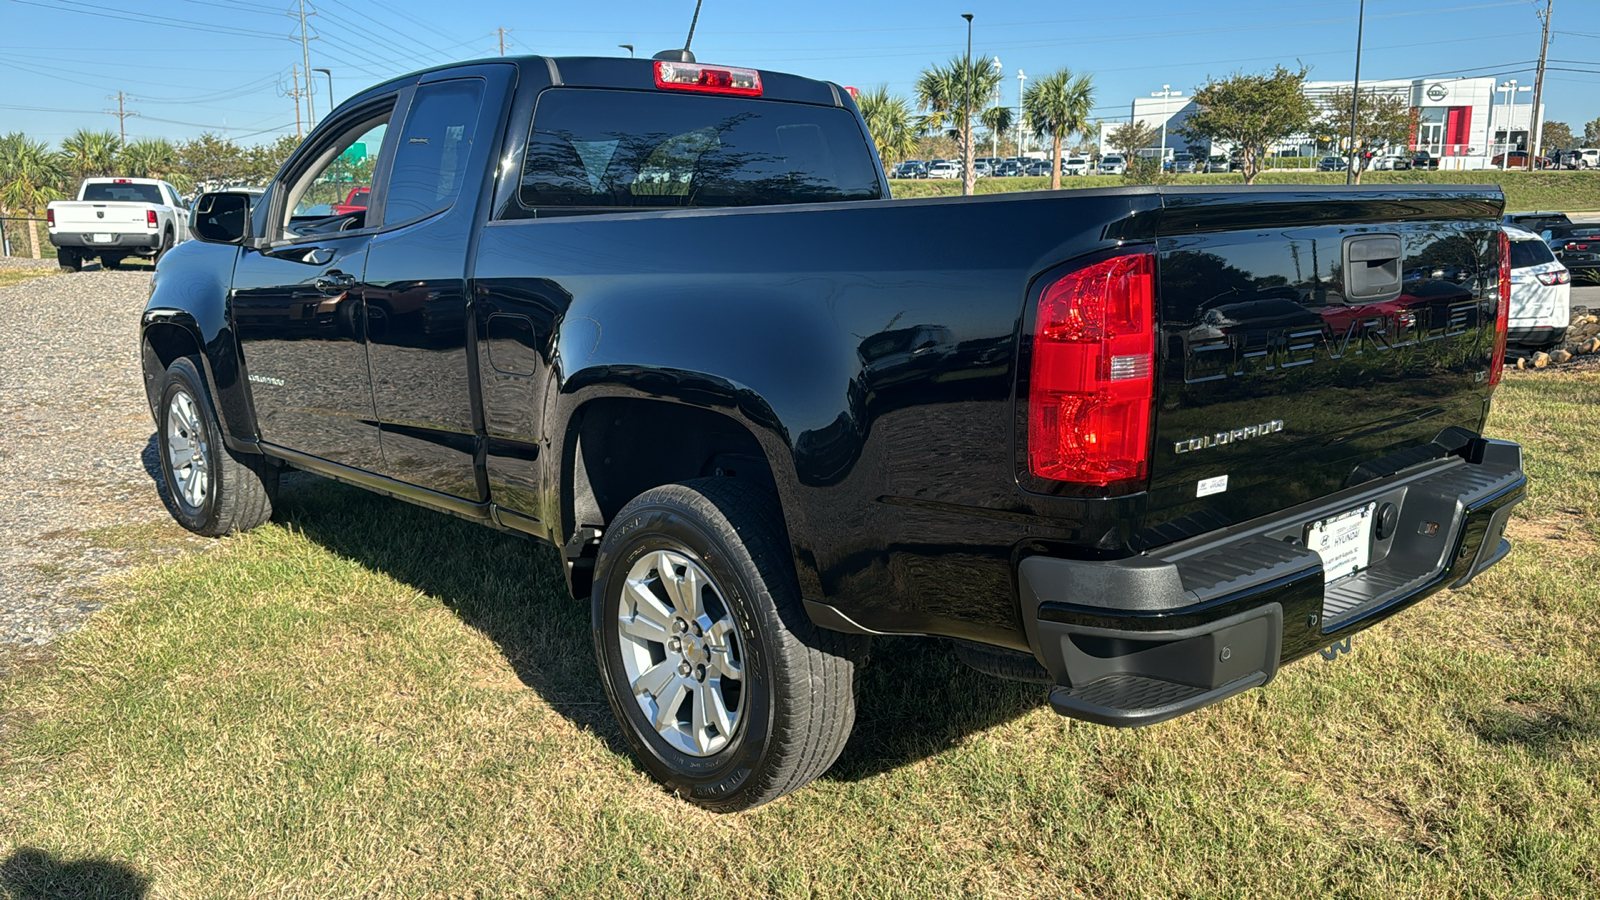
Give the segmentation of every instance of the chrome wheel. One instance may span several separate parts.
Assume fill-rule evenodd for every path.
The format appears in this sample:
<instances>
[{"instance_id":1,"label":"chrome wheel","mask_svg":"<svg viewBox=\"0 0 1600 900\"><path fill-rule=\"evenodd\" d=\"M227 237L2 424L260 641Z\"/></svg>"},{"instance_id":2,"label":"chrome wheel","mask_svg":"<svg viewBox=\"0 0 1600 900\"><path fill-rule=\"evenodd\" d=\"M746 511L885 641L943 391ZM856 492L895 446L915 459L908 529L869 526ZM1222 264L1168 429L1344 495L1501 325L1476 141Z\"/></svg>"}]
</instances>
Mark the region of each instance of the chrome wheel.
<instances>
[{"instance_id":1,"label":"chrome wheel","mask_svg":"<svg viewBox=\"0 0 1600 900\"><path fill-rule=\"evenodd\" d=\"M199 509L204 503L210 491L210 474L207 455L208 446L198 407L193 397L186 391L180 390L172 394L166 413L167 445L167 461L177 493L188 507Z\"/></svg>"},{"instance_id":2,"label":"chrome wheel","mask_svg":"<svg viewBox=\"0 0 1600 900\"><path fill-rule=\"evenodd\" d=\"M617 609L621 659L634 699L658 734L676 750L695 757L711 756L727 747L737 729L744 706L744 694L741 638L722 593L705 570L685 555L670 551L658 551L644 554L629 570Z\"/></svg>"}]
</instances>

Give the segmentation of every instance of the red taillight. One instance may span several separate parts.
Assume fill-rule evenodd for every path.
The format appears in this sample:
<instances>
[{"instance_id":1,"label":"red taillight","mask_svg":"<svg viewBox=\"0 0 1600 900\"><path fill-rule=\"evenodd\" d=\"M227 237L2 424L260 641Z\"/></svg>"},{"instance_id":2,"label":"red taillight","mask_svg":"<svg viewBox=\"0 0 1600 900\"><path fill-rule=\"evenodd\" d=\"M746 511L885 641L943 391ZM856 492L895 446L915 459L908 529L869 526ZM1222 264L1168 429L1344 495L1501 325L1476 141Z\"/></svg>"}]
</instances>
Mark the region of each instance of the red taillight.
<instances>
[{"instance_id":1,"label":"red taillight","mask_svg":"<svg viewBox=\"0 0 1600 900\"><path fill-rule=\"evenodd\" d=\"M1149 432L1155 385L1154 296L1154 258L1149 253L1111 258L1064 276L1044 288L1039 298L1034 328L1028 398L1028 437L1029 471L1036 477L1099 486L1144 479L1148 474Z\"/></svg>"},{"instance_id":2,"label":"red taillight","mask_svg":"<svg viewBox=\"0 0 1600 900\"><path fill-rule=\"evenodd\" d=\"M1501 231L1499 235L1499 276L1498 281L1499 293L1496 317L1496 334L1489 372L1489 384L1492 388L1500 382L1503 374L1509 324L1509 313L1511 297L1511 281L1510 238L1505 232Z\"/></svg>"},{"instance_id":3,"label":"red taillight","mask_svg":"<svg viewBox=\"0 0 1600 900\"><path fill-rule=\"evenodd\" d=\"M845 89L853 99L859 99L859 92L857 88L852 86L846 86Z\"/></svg>"},{"instance_id":4,"label":"red taillight","mask_svg":"<svg viewBox=\"0 0 1600 900\"><path fill-rule=\"evenodd\" d=\"M658 88L744 96L762 96L762 85L760 75L756 70L750 69L667 61L655 61L655 83Z\"/></svg>"},{"instance_id":5,"label":"red taillight","mask_svg":"<svg viewBox=\"0 0 1600 900\"><path fill-rule=\"evenodd\" d=\"M147 211L147 227L151 229L156 229L158 226L158 222L157 213L152 209Z\"/></svg>"},{"instance_id":6,"label":"red taillight","mask_svg":"<svg viewBox=\"0 0 1600 900\"><path fill-rule=\"evenodd\" d=\"M47 226L52 228L56 226L55 213L53 209L47 209Z\"/></svg>"},{"instance_id":7,"label":"red taillight","mask_svg":"<svg viewBox=\"0 0 1600 900\"><path fill-rule=\"evenodd\" d=\"M1537 279L1544 285L1553 286L1570 283L1570 273L1566 270L1556 272L1540 273L1536 275Z\"/></svg>"},{"instance_id":8,"label":"red taillight","mask_svg":"<svg viewBox=\"0 0 1600 900\"><path fill-rule=\"evenodd\" d=\"M1567 244L1564 249L1579 250L1588 250L1588 244Z\"/></svg>"}]
</instances>

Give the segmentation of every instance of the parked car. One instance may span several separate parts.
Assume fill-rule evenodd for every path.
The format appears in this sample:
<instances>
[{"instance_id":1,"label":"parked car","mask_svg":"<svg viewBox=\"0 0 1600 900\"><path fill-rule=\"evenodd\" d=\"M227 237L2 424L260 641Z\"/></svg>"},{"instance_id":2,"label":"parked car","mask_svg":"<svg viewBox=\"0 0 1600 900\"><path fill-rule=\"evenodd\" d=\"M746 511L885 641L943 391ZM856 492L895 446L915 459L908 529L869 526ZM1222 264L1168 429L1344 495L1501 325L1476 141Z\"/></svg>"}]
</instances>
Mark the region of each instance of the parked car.
<instances>
[{"instance_id":1,"label":"parked car","mask_svg":"<svg viewBox=\"0 0 1600 900\"><path fill-rule=\"evenodd\" d=\"M1326 172L1330 172L1345 171L1348 167L1348 162L1344 157L1330 155L1322 157L1317 164L1317 171Z\"/></svg>"},{"instance_id":2,"label":"parked car","mask_svg":"<svg viewBox=\"0 0 1600 900\"><path fill-rule=\"evenodd\" d=\"M1561 155L1561 167L1571 169L1583 169L1600 168L1600 149L1582 148L1564 151Z\"/></svg>"},{"instance_id":3,"label":"parked car","mask_svg":"<svg viewBox=\"0 0 1600 900\"><path fill-rule=\"evenodd\" d=\"M332 207L333 215L347 215L354 212L367 210L370 193L370 187L357 187L351 189L343 202Z\"/></svg>"},{"instance_id":4,"label":"parked car","mask_svg":"<svg viewBox=\"0 0 1600 900\"><path fill-rule=\"evenodd\" d=\"M57 248L57 259L61 268L77 272L85 262L98 258L105 269L115 269L130 255L158 261L165 252L190 238L188 208L177 189L166 181L148 178L88 178L81 183L75 200L50 201L46 207L49 242Z\"/></svg>"},{"instance_id":5,"label":"parked car","mask_svg":"<svg viewBox=\"0 0 1600 900\"><path fill-rule=\"evenodd\" d=\"M1094 167L1088 158L1081 156L1065 157L1062 164L1062 175L1081 176L1089 174Z\"/></svg>"},{"instance_id":6,"label":"parked car","mask_svg":"<svg viewBox=\"0 0 1600 900\"><path fill-rule=\"evenodd\" d=\"M928 167L926 177L932 179L959 179L963 177L962 169L956 162L942 159L933 161Z\"/></svg>"},{"instance_id":7,"label":"parked car","mask_svg":"<svg viewBox=\"0 0 1600 900\"><path fill-rule=\"evenodd\" d=\"M1439 167L1439 158L1434 156L1427 150L1418 150L1413 154L1412 161L1412 168L1422 170L1437 170Z\"/></svg>"},{"instance_id":8,"label":"parked car","mask_svg":"<svg viewBox=\"0 0 1600 900\"><path fill-rule=\"evenodd\" d=\"M975 177L991 177L994 173L993 165L987 159L979 159L974 161L974 173Z\"/></svg>"},{"instance_id":9,"label":"parked car","mask_svg":"<svg viewBox=\"0 0 1600 900\"><path fill-rule=\"evenodd\" d=\"M1207 173L1225 173L1232 170L1229 158L1223 155L1215 155L1208 158L1203 169Z\"/></svg>"},{"instance_id":10,"label":"parked car","mask_svg":"<svg viewBox=\"0 0 1600 900\"><path fill-rule=\"evenodd\" d=\"M547 543L573 597L590 622L599 685L640 765L679 797L720 813L748 809L800 788L833 765L851 733L855 682L876 634L949 637L968 666L1047 684L1054 711L1100 725L1144 726L1219 703L1447 588L1460 588L1510 553L1504 525L1527 492L1520 447L1481 433L1502 372L1508 296L1501 296L1500 189L1442 185L1277 190L1148 187L894 201L859 114L833 84L790 75L666 60L521 57L436 67L363 89L323 118L283 164L260 205L241 193L206 193L194 211L196 236L163 258L139 323L140 359L168 509L185 528L214 537L269 522L278 474L292 467ZM384 123L365 227L341 231L296 209L353 140ZM1411 257L1446 260L1472 276L1431 296L1405 296L1400 267ZM1344 302L1395 305L1338 331L1285 307L1324 303L1336 282ZM395 515L391 538L446 567L453 551ZM1234 715L1267 726L1286 709L1326 718L1301 692L1292 703L1235 704ZM1222 336L1188 332L1222 293L1230 305ZM60 331L79 343L118 338L79 329L64 305ZM1403 683L1370 676L1341 686L1402 690ZM914 690L952 691L941 673ZM1423 654L1382 664L1426 667Z\"/></svg>"},{"instance_id":11,"label":"parked car","mask_svg":"<svg viewBox=\"0 0 1600 900\"><path fill-rule=\"evenodd\" d=\"M1022 175L1024 171L1023 166L1015 161L1008 159L1001 162L994 170L993 175L996 177L1014 177Z\"/></svg>"},{"instance_id":12,"label":"parked car","mask_svg":"<svg viewBox=\"0 0 1600 900\"><path fill-rule=\"evenodd\" d=\"M1516 226L1532 232L1538 233L1554 227L1572 224L1566 213L1560 212L1527 212L1507 214L1503 215L1502 220L1504 224Z\"/></svg>"},{"instance_id":13,"label":"parked car","mask_svg":"<svg viewBox=\"0 0 1600 900\"><path fill-rule=\"evenodd\" d=\"M1540 235L1546 239L1555 256L1574 274L1600 272L1600 226L1588 224L1553 225L1540 231Z\"/></svg>"},{"instance_id":14,"label":"parked car","mask_svg":"<svg viewBox=\"0 0 1600 900\"><path fill-rule=\"evenodd\" d=\"M1127 167L1126 161L1124 157L1120 155L1108 155L1103 157L1099 166L1099 170L1100 174L1122 175L1126 173Z\"/></svg>"},{"instance_id":15,"label":"parked car","mask_svg":"<svg viewBox=\"0 0 1600 900\"><path fill-rule=\"evenodd\" d=\"M1515 169L1540 169L1549 168L1550 160L1544 157L1534 157L1529 152L1522 150L1516 150L1494 156L1491 160L1491 165L1496 168Z\"/></svg>"},{"instance_id":16,"label":"parked car","mask_svg":"<svg viewBox=\"0 0 1600 900\"><path fill-rule=\"evenodd\" d=\"M1175 174L1194 173L1197 169L1196 158L1190 153L1176 153L1166 166L1167 170Z\"/></svg>"},{"instance_id":17,"label":"parked car","mask_svg":"<svg viewBox=\"0 0 1600 900\"><path fill-rule=\"evenodd\" d=\"M928 177L926 166L921 160L906 160L896 165L891 174L891 178L902 179L915 179Z\"/></svg>"},{"instance_id":18,"label":"parked car","mask_svg":"<svg viewBox=\"0 0 1600 900\"><path fill-rule=\"evenodd\" d=\"M1373 159L1371 167L1374 171L1391 171L1410 170L1412 166L1412 157L1398 154L1386 154Z\"/></svg>"},{"instance_id":19,"label":"parked car","mask_svg":"<svg viewBox=\"0 0 1600 900\"><path fill-rule=\"evenodd\" d=\"M1025 169L1026 175L1034 177L1047 176L1052 174L1050 161L1046 160L1033 159L1029 161Z\"/></svg>"},{"instance_id":20,"label":"parked car","mask_svg":"<svg viewBox=\"0 0 1600 900\"><path fill-rule=\"evenodd\" d=\"M1508 343L1543 349L1564 341L1569 322L1571 298L1571 275L1568 269L1556 259L1546 242L1537 234L1525 229L1507 225L1504 230L1510 238L1511 300L1508 321Z\"/></svg>"}]
</instances>

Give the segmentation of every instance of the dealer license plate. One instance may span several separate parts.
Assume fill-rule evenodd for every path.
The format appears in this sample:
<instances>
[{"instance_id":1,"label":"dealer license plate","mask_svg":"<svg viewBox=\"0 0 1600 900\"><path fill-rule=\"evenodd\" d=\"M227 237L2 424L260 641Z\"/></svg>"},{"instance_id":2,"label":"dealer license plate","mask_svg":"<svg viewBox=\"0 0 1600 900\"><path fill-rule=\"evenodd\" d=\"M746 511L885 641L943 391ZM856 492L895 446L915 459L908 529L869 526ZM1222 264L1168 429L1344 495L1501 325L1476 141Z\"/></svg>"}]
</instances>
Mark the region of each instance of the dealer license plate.
<instances>
[{"instance_id":1,"label":"dealer license plate","mask_svg":"<svg viewBox=\"0 0 1600 900\"><path fill-rule=\"evenodd\" d=\"M1360 508L1309 524L1306 528L1306 546L1320 555L1323 563L1326 583L1352 574L1367 567L1369 563L1375 516L1376 503L1370 503Z\"/></svg>"},{"instance_id":2,"label":"dealer license plate","mask_svg":"<svg viewBox=\"0 0 1600 900\"><path fill-rule=\"evenodd\" d=\"M114 239L112 235L108 233L96 233L92 235L93 242L108 243L113 241Z\"/></svg>"}]
</instances>

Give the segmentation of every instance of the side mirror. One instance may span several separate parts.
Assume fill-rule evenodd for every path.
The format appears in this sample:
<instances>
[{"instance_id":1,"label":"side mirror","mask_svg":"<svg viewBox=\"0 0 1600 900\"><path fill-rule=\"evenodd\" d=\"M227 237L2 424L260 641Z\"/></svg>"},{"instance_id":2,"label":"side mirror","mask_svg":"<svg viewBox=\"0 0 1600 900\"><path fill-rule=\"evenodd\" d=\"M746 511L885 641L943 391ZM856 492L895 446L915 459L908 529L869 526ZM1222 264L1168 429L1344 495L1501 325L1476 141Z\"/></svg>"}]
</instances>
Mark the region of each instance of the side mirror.
<instances>
[{"instance_id":1,"label":"side mirror","mask_svg":"<svg viewBox=\"0 0 1600 900\"><path fill-rule=\"evenodd\" d=\"M245 193L225 192L203 193L195 203L191 224L191 233L196 239L206 242L222 244L240 244L249 237L251 196Z\"/></svg>"}]
</instances>

